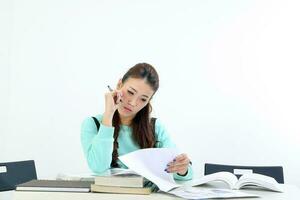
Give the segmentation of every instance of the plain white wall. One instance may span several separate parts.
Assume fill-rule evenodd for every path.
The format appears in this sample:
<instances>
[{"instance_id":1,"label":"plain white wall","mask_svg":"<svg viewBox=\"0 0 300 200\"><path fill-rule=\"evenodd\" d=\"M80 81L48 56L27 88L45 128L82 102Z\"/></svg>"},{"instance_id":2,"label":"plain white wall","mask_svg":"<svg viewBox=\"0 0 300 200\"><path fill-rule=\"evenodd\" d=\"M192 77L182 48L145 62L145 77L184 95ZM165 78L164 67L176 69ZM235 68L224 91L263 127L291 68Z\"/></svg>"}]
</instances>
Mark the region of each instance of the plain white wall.
<instances>
[{"instance_id":1,"label":"plain white wall","mask_svg":"<svg viewBox=\"0 0 300 200\"><path fill-rule=\"evenodd\" d=\"M28 159L35 159L39 178L55 177L58 172L78 173L88 170L80 145L80 124L85 117L102 113L104 104L103 97L107 84L114 86L128 68L139 62L148 62L156 66L161 78L161 86L153 102L155 115L165 123L172 137L179 147L191 156L197 176L203 175L203 164L207 162L247 165L284 165L286 182L300 186L299 176L300 160L299 115L300 111L299 78L299 56L300 52L299 5L298 1L235 1L231 0L209 1L79 1L57 0L42 1L36 0L3 0L1 4L1 12L6 18L0 20L1 61L1 94L0 158L1 162Z\"/></svg>"},{"instance_id":2,"label":"plain white wall","mask_svg":"<svg viewBox=\"0 0 300 200\"><path fill-rule=\"evenodd\" d=\"M4 150L5 150L4 146L6 143L4 136L8 133L7 130L8 115L9 101L10 96L9 95L9 84L10 74L9 53L11 38L11 25L12 17L11 19L12 13L12 2L8 1L0 1L0 160L2 159L2 155L6 154Z\"/></svg>"}]
</instances>

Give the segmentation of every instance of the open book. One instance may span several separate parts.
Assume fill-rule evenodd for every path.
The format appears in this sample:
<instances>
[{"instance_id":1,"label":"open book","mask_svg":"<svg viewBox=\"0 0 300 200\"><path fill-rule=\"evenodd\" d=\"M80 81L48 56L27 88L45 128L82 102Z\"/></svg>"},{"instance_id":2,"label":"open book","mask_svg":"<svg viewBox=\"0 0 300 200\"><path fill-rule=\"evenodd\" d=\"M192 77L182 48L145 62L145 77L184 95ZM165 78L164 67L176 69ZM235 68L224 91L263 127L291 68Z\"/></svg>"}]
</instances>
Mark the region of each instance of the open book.
<instances>
[{"instance_id":1,"label":"open book","mask_svg":"<svg viewBox=\"0 0 300 200\"><path fill-rule=\"evenodd\" d=\"M244 187L253 186L259 187L265 189L274 191L278 192L282 192L278 183L274 178L260 174L253 173L249 174L245 174L243 175L238 179L233 173L227 172L218 172L216 173L210 174L197 179L195 179L189 182L188 185L192 186L201 185L207 183L209 183L215 181L221 181L225 183L229 186L230 189L239 189Z\"/></svg>"}]
</instances>

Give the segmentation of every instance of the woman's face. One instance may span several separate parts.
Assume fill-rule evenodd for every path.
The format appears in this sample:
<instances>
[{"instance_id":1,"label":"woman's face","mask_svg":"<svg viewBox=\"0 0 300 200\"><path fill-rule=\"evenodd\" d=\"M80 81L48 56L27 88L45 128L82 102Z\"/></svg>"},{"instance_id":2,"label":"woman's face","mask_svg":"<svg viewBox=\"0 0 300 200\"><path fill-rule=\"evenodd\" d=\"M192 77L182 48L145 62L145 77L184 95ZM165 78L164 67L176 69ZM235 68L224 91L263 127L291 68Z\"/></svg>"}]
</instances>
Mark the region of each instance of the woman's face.
<instances>
[{"instance_id":1,"label":"woman's face","mask_svg":"<svg viewBox=\"0 0 300 200\"><path fill-rule=\"evenodd\" d=\"M154 93L153 89L150 86L144 79L134 78L128 78L125 82L120 84L119 89L123 95L121 105L118 109L119 112L121 116L126 117L133 117L143 108L148 104L151 98Z\"/></svg>"}]
</instances>

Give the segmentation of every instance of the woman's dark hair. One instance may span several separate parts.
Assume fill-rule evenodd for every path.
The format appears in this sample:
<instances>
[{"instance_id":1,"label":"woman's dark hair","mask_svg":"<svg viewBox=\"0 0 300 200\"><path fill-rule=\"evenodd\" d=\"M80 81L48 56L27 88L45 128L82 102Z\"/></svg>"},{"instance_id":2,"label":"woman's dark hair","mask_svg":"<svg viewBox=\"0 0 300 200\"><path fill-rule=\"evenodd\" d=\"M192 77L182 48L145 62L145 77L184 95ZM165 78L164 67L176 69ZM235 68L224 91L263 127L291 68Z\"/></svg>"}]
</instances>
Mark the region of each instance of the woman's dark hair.
<instances>
[{"instance_id":1,"label":"woman's dark hair","mask_svg":"<svg viewBox=\"0 0 300 200\"><path fill-rule=\"evenodd\" d=\"M140 147L141 148L150 148L154 147L155 143L155 135L153 135L154 129L151 125L150 120L150 115L152 108L149 102L146 106L137 113L133 120L131 125L133 134L133 138ZM159 86L159 78L157 73L153 66L149 64L145 63L138 63L126 72L122 79L122 83L124 83L130 78L136 78L143 79L153 89L154 93L158 90ZM117 161L118 157L118 142L117 140L119 135L120 125L120 117L118 111L116 111L113 117L114 135L114 140L112 158L111 167L118 167Z\"/></svg>"}]
</instances>

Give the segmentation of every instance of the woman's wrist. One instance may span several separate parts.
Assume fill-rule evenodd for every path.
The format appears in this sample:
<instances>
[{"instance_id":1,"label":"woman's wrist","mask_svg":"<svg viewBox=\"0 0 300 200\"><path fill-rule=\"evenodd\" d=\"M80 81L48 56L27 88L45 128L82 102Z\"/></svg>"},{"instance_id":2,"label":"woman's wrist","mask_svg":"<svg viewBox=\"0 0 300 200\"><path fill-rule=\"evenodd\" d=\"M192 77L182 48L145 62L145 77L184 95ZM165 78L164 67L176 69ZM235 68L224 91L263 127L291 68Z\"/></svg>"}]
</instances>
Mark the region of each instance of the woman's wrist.
<instances>
[{"instance_id":1,"label":"woman's wrist","mask_svg":"<svg viewBox=\"0 0 300 200\"><path fill-rule=\"evenodd\" d=\"M101 121L103 125L108 126L112 126L112 124L113 114L104 113L103 116L102 121Z\"/></svg>"},{"instance_id":2,"label":"woman's wrist","mask_svg":"<svg viewBox=\"0 0 300 200\"><path fill-rule=\"evenodd\" d=\"M187 168L186 172L181 174L182 173L176 173L180 176L186 176L188 174L188 170Z\"/></svg>"}]
</instances>

